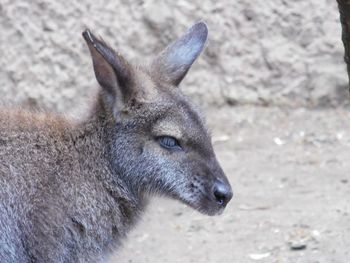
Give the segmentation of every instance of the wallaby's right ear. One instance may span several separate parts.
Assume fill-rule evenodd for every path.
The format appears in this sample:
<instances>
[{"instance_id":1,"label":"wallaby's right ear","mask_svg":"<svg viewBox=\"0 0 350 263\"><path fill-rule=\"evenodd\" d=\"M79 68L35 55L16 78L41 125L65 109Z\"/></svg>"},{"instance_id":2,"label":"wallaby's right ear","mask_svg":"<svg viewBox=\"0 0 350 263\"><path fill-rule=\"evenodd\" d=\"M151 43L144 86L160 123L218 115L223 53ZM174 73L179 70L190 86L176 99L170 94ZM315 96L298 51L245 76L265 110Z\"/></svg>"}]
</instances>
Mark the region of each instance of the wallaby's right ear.
<instances>
[{"instance_id":1,"label":"wallaby's right ear","mask_svg":"<svg viewBox=\"0 0 350 263\"><path fill-rule=\"evenodd\" d=\"M171 44L153 60L152 65L153 70L162 80L174 85L177 86L183 79L193 63L202 51L206 41L208 33L207 25L203 22L199 22L188 29L186 33Z\"/></svg>"},{"instance_id":2,"label":"wallaby's right ear","mask_svg":"<svg viewBox=\"0 0 350 263\"><path fill-rule=\"evenodd\" d=\"M103 99L106 106L113 112L121 110L125 102L130 96L132 92L131 90L132 82L132 69L122 56L118 54L103 41L95 37L89 30L85 30L82 34L89 48L91 55L96 78L102 89Z\"/></svg>"}]
</instances>

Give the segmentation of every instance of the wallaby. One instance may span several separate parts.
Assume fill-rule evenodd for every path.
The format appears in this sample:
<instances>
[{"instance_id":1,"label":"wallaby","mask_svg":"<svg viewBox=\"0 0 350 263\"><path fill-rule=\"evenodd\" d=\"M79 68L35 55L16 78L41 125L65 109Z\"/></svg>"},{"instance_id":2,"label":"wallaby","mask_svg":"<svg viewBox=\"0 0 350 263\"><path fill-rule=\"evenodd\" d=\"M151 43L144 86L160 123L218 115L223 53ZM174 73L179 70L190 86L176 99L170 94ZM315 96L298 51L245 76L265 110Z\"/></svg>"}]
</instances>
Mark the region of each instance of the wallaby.
<instances>
[{"instance_id":1,"label":"wallaby","mask_svg":"<svg viewBox=\"0 0 350 263\"><path fill-rule=\"evenodd\" d=\"M204 47L208 30L205 23L198 22L145 66L133 66L100 39L96 38L88 29L82 33L90 51L96 78L101 88L88 118L77 123L55 115L46 113L33 113L22 110L0 110L0 263L38 262L42 263L101 262L116 249L144 210L150 196L156 194L174 198L207 215L221 214L232 196L231 187L214 154L210 136L199 113L177 87Z\"/></svg>"}]
</instances>

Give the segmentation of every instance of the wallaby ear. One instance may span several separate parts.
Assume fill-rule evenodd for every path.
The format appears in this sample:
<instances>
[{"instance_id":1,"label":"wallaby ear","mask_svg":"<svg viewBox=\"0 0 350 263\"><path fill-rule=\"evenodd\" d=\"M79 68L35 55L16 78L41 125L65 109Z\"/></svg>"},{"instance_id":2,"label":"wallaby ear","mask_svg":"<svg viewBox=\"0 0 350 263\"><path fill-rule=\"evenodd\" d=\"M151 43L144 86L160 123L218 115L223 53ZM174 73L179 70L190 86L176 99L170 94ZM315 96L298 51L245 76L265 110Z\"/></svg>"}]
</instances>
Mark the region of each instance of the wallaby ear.
<instances>
[{"instance_id":1,"label":"wallaby ear","mask_svg":"<svg viewBox=\"0 0 350 263\"><path fill-rule=\"evenodd\" d=\"M131 90L132 82L132 69L122 56L118 54L103 41L95 37L89 30L85 30L82 34L87 44L91 54L95 75L98 82L102 88L103 100L107 107L114 112L121 109L124 103L129 97L132 92Z\"/></svg>"},{"instance_id":2,"label":"wallaby ear","mask_svg":"<svg viewBox=\"0 0 350 263\"><path fill-rule=\"evenodd\" d=\"M189 28L185 34L172 43L154 59L151 65L154 72L160 76L162 80L166 81L171 84L176 86L180 83L195 60L199 55L203 49L205 43L207 38L208 32L207 25L203 22L199 22Z\"/></svg>"}]
</instances>

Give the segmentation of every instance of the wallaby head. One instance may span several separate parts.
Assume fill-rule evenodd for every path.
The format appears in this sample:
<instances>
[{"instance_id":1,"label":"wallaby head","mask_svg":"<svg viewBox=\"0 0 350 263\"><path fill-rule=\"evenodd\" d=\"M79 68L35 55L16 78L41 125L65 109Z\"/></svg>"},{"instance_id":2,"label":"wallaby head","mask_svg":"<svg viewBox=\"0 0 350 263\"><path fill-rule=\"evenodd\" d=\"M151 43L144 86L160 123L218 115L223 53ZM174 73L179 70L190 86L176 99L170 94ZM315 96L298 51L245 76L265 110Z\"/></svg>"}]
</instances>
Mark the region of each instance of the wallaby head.
<instances>
[{"instance_id":1,"label":"wallaby head","mask_svg":"<svg viewBox=\"0 0 350 263\"><path fill-rule=\"evenodd\" d=\"M83 34L91 54L96 78L101 87L100 96L100 110L99 115L104 116L110 161L112 168L136 196L143 198L148 195L154 193L171 197L179 200L205 214L212 215L221 213L232 196L232 190L228 181L215 156L211 142L211 138L199 113L181 92L178 86L195 60L202 51L207 38L208 29L205 23L199 22L193 26L182 36L167 47L147 65L139 66L133 66L104 42L96 37L87 29Z\"/></svg>"}]
</instances>

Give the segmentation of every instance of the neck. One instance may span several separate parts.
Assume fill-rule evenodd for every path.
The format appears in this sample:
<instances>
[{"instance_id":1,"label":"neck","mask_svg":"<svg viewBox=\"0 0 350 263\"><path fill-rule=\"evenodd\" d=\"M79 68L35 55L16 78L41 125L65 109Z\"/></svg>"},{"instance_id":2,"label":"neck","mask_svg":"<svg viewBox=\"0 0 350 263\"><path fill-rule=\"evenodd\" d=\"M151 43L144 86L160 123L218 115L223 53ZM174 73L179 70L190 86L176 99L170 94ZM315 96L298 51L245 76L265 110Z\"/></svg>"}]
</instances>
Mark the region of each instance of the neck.
<instances>
[{"instance_id":1,"label":"neck","mask_svg":"<svg viewBox=\"0 0 350 263\"><path fill-rule=\"evenodd\" d=\"M77 126L74 130L71 136L79 164L82 175L87 177L97 188L95 192L96 196L92 192L90 198L95 202L104 202L98 205L100 211L94 211L95 215L86 215L97 217L96 212L102 216L94 219L94 228L110 234L110 238L106 238L108 241L100 248L104 251L115 247L127 233L132 226L137 221L138 215L144 210L144 201L134 194L130 187L119 172L114 169L113 163L112 140L115 127L114 123L98 103L89 118ZM114 240L114 242L109 241Z\"/></svg>"}]
</instances>

